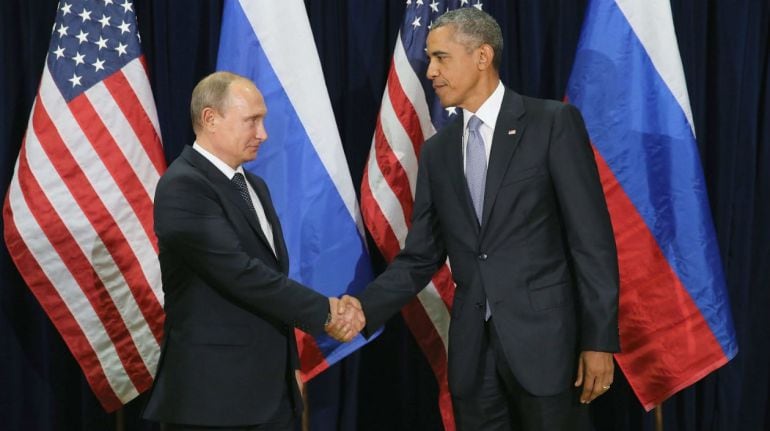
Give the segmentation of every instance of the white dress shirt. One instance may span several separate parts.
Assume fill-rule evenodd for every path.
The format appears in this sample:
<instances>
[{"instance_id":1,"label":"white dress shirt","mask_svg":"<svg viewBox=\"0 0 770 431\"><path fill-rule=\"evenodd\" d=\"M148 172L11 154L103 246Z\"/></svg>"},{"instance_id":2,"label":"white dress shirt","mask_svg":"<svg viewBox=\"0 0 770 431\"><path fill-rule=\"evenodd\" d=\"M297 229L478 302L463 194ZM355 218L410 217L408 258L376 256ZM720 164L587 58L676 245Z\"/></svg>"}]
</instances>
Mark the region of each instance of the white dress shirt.
<instances>
[{"instance_id":1,"label":"white dress shirt","mask_svg":"<svg viewBox=\"0 0 770 431\"><path fill-rule=\"evenodd\" d=\"M467 128L470 117L474 115L478 117L483 123L479 128L480 133L484 142L485 153L488 166L491 150L492 140L494 133L497 118L501 108L505 89L502 82L498 81L498 85L494 91L475 113L463 109L463 134L462 143L463 165L465 171L466 159L466 150L468 135L468 130Z\"/></svg>"}]
</instances>

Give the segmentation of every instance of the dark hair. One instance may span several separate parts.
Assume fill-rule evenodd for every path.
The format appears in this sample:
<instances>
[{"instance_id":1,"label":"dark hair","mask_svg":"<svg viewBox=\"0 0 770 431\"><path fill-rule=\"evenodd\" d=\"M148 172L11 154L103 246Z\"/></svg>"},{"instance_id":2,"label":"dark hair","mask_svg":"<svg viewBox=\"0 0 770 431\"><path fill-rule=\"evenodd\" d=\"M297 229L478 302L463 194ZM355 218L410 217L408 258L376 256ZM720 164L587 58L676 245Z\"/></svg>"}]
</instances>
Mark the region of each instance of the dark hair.
<instances>
[{"instance_id":1,"label":"dark hair","mask_svg":"<svg viewBox=\"0 0 770 431\"><path fill-rule=\"evenodd\" d=\"M503 41L502 34L500 27L494 18L488 14L474 7L465 7L456 9L445 13L438 18L432 25L431 29L433 30L440 27L451 26L455 29L454 40L466 46L468 50L473 50L484 44L490 45L494 53L492 65L495 69L499 71L502 57Z\"/></svg>"}]
</instances>

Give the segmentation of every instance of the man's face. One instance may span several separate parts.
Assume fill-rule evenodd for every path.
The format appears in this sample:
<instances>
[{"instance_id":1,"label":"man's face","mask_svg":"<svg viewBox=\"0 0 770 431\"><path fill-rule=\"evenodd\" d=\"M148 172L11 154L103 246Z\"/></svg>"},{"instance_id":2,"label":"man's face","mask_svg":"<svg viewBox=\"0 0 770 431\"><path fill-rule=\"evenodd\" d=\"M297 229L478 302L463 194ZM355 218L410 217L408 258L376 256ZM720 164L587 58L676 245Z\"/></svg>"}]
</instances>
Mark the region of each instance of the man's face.
<instances>
[{"instance_id":1,"label":"man's face","mask_svg":"<svg viewBox=\"0 0 770 431\"><path fill-rule=\"evenodd\" d=\"M427 71L427 78L433 82L433 87L441 103L445 107L455 106L470 109L468 105L471 99L476 97L476 87L479 82L480 72L478 67L479 53L479 48L471 50L454 40L455 29L451 26L443 26L430 31L426 41L427 53L430 61Z\"/></svg>"},{"instance_id":2,"label":"man's face","mask_svg":"<svg viewBox=\"0 0 770 431\"><path fill-rule=\"evenodd\" d=\"M267 110L262 95L251 82L243 80L236 80L230 84L227 104L222 113L213 110L213 123L212 148L217 156L233 168L256 158L258 148L267 138L267 133L264 126L264 120Z\"/></svg>"}]
</instances>

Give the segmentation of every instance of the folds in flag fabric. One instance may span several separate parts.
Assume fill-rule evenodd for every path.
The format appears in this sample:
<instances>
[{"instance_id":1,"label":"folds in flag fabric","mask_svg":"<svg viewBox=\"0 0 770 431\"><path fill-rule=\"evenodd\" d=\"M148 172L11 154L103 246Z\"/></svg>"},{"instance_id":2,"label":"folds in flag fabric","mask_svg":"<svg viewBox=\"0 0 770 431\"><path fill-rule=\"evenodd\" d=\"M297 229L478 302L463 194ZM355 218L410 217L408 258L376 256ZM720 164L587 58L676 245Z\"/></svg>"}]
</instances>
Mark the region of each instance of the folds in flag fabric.
<instances>
[{"instance_id":1,"label":"folds in flag fabric","mask_svg":"<svg viewBox=\"0 0 770 431\"><path fill-rule=\"evenodd\" d=\"M389 262L396 256L403 246L411 221L419 154L422 143L440 129L456 111L452 108L444 109L439 102L426 75L428 61L425 52L427 35L433 20L448 10L464 6L482 8L481 3L477 1L472 4L467 0L451 1L407 2L404 18L396 43L367 164L361 186L362 211L366 225L383 256ZM440 269L426 288L401 311L405 321L425 355L437 379L439 388L439 405L444 426L448 430L455 429L451 400L447 379L447 355L450 314L455 287L447 264Z\"/></svg>"},{"instance_id":2,"label":"folds in flag fabric","mask_svg":"<svg viewBox=\"0 0 770 431\"><path fill-rule=\"evenodd\" d=\"M263 94L268 111L265 121L268 137L256 160L245 167L264 178L268 185L282 225L290 257L290 277L328 296L336 296L361 290L372 278L371 264L363 237L363 228L355 193L333 114L304 4L301 0L274 1L270 0L225 0L217 68L237 73L251 78ZM308 380L363 345L367 341L360 335L349 343L339 343L324 335L313 338L298 331L298 339L303 378Z\"/></svg>"},{"instance_id":3,"label":"folds in flag fabric","mask_svg":"<svg viewBox=\"0 0 770 431\"><path fill-rule=\"evenodd\" d=\"M642 404L648 410L678 391L692 384L734 357L738 351L718 247L709 209L684 75L668 0L593 0L588 8L567 92L567 98L581 110L593 144L617 243L621 281L620 304L621 352L616 359Z\"/></svg>"},{"instance_id":4,"label":"folds in flag fabric","mask_svg":"<svg viewBox=\"0 0 770 431\"><path fill-rule=\"evenodd\" d=\"M165 167L156 113L142 55L132 2L69 0L60 2L42 77L3 210L5 242L17 268L63 338L82 369L89 384L106 410L114 411L151 386L159 355L163 321L161 282L152 218L152 200L157 182Z\"/></svg>"}]
</instances>

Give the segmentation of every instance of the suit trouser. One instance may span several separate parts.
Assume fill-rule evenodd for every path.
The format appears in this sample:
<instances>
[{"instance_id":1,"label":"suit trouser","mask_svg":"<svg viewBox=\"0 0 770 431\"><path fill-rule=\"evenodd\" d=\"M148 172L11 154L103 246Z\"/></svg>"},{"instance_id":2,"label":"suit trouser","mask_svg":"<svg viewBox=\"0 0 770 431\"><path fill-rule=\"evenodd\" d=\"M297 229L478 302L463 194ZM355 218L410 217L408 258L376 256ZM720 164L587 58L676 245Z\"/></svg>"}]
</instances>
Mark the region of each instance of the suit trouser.
<instances>
[{"instance_id":1,"label":"suit trouser","mask_svg":"<svg viewBox=\"0 0 770 431\"><path fill-rule=\"evenodd\" d=\"M590 429L588 413L588 406L579 403L580 388L570 387L558 395L541 397L532 395L522 388L510 370L497 333L492 322L493 318L485 323L485 339L482 345L481 374L476 392L464 397L452 397L456 422L458 431L493 430L507 431L512 430L532 431L585 430Z\"/></svg>"}]
</instances>

